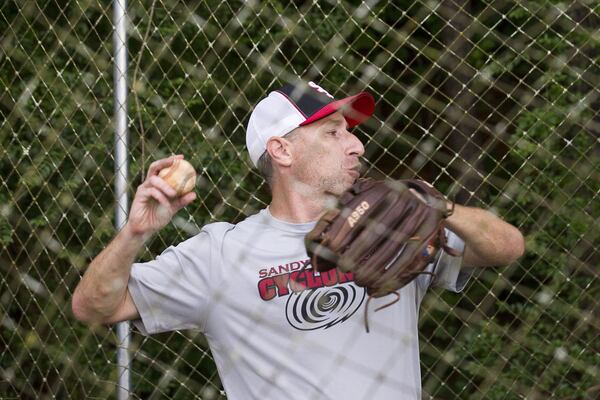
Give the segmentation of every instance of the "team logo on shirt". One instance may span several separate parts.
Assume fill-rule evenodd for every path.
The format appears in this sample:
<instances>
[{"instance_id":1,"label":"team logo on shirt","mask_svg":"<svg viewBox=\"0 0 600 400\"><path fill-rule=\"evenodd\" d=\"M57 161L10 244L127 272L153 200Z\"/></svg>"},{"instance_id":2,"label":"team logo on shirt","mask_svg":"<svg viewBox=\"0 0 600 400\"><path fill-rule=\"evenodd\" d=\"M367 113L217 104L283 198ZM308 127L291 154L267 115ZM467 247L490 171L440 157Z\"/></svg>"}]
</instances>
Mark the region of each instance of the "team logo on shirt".
<instances>
[{"instance_id":1,"label":"team logo on shirt","mask_svg":"<svg viewBox=\"0 0 600 400\"><path fill-rule=\"evenodd\" d=\"M307 268L311 261L307 259L269 268L261 269L259 273L258 291L260 296L265 302L281 297L287 297L286 308L286 318L292 327L301 330L327 329L350 318L360 307L366 295L365 289L354 285L352 273L344 273L335 269L322 273L317 272Z\"/></svg>"}]
</instances>

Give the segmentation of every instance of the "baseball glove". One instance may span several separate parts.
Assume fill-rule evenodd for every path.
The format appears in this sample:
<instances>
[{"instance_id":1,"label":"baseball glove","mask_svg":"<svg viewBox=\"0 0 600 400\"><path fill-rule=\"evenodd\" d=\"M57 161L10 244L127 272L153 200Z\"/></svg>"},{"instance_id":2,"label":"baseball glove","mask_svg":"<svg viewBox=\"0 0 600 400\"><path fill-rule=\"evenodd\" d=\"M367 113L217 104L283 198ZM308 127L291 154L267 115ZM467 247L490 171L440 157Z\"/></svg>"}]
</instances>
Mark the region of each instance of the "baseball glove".
<instances>
[{"instance_id":1,"label":"baseball glove","mask_svg":"<svg viewBox=\"0 0 600 400\"><path fill-rule=\"evenodd\" d=\"M460 255L447 246L444 228L446 218L452 214L454 205L446 200L444 196L428 183L418 180L382 181L364 179L358 181L338 198L338 208L328 211L322 216L313 230L306 235L305 244L314 270L324 272L336 267L345 273L352 272L355 284L366 288L369 299L365 308L365 324L368 332L367 307L371 299L395 293L397 297L394 301L376 310L389 306L399 299L398 290L421 274L434 274L424 270L441 248L453 255Z\"/></svg>"}]
</instances>

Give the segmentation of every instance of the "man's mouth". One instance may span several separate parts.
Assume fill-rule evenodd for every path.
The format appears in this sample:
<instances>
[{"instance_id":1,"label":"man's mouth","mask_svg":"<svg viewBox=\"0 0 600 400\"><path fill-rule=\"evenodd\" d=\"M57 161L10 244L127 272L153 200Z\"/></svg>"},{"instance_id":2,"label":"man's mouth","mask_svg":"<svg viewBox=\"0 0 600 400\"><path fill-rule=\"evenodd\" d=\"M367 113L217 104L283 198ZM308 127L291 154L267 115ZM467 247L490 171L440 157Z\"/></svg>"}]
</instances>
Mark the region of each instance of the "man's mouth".
<instances>
[{"instance_id":1,"label":"man's mouth","mask_svg":"<svg viewBox=\"0 0 600 400\"><path fill-rule=\"evenodd\" d=\"M348 170L350 174L356 178L357 178L361 175L360 174L358 167L357 168L351 169Z\"/></svg>"}]
</instances>

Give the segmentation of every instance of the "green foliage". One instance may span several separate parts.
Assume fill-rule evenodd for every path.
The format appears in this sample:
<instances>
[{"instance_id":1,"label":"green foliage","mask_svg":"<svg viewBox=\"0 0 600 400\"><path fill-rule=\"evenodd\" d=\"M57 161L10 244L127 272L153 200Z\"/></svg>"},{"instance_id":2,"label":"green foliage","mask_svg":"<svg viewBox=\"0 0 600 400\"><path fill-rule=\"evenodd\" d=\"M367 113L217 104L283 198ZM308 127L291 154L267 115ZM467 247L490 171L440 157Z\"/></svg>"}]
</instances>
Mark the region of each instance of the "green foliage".
<instances>
[{"instance_id":1,"label":"green foliage","mask_svg":"<svg viewBox=\"0 0 600 400\"><path fill-rule=\"evenodd\" d=\"M12 229L8 221L3 217L1 217L0 220L0 243L4 246L8 245L9 244L13 241L12 234L13 234Z\"/></svg>"}]
</instances>

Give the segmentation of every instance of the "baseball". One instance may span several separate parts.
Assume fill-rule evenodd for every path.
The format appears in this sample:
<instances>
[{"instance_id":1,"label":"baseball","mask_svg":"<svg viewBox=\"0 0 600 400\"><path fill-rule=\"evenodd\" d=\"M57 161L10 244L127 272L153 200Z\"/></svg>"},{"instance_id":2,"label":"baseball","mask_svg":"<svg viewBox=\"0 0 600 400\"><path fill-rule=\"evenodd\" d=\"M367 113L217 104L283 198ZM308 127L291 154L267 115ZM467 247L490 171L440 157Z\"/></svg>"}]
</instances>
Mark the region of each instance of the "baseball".
<instances>
[{"instance_id":1,"label":"baseball","mask_svg":"<svg viewBox=\"0 0 600 400\"><path fill-rule=\"evenodd\" d=\"M176 190L178 196L181 196L193 190L196 182L196 173L194 167L187 161L183 159L176 159L170 167L162 169L159 173L159 177L163 179L172 187Z\"/></svg>"}]
</instances>

